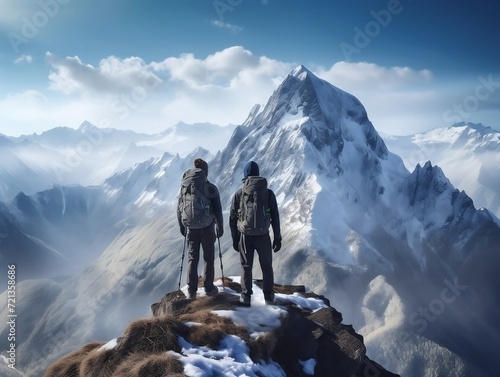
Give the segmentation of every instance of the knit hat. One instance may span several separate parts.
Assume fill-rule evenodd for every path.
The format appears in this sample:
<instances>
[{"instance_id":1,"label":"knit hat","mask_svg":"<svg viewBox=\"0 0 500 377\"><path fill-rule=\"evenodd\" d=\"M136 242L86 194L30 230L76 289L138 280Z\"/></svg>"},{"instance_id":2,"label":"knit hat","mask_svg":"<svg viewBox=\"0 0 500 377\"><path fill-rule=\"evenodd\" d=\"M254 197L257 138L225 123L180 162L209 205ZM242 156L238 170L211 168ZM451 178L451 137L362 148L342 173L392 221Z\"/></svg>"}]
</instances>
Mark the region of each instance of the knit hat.
<instances>
[{"instance_id":1,"label":"knit hat","mask_svg":"<svg viewBox=\"0 0 500 377\"><path fill-rule=\"evenodd\" d=\"M243 170L244 172L244 176L245 180L248 176L259 176L259 169L258 165L254 161L250 161L245 165Z\"/></svg>"},{"instance_id":2,"label":"knit hat","mask_svg":"<svg viewBox=\"0 0 500 377\"><path fill-rule=\"evenodd\" d=\"M208 177L208 166L207 162L200 158L196 158L194 161L194 166L203 170L204 171L206 176Z\"/></svg>"}]
</instances>

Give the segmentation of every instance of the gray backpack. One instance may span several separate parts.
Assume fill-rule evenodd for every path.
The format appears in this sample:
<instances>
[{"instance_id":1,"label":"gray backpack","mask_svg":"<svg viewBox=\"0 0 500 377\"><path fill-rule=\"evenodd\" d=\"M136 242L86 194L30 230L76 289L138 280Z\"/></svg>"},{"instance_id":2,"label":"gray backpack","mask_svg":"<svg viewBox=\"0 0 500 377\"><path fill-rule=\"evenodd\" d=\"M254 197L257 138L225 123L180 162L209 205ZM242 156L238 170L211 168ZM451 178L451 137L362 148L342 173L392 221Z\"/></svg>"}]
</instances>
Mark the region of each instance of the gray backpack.
<instances>
[{"instance_id":1,"label":"gray backpack","mask_svg":"<svg viewBox=\"0 0 500 377\"><path fill-rule=\"evenodd\" d=\"M209 196L209 184L204 171L198 168L194 168L186 171L183 176L180 196L180 204L179 202L182 223L185 227L193 229L201 229L206 227L213 223L214 219L214 216Z\"/></svg>"},{"instance_id":2,"label":"gray backpack","mask_svg":"<svg viewBox=\"0 0 500 377\"><path fill-rule=\"evenodd\" d=\"M238 212L238 219L237 226L239 231L245 235L262 235L268 233L271 221L270 218L270 209L268 203L268 194L267 181L265 178L257 176L250 176L245 181L242 190L242 195Z\"/></svg>"}]
</instances>

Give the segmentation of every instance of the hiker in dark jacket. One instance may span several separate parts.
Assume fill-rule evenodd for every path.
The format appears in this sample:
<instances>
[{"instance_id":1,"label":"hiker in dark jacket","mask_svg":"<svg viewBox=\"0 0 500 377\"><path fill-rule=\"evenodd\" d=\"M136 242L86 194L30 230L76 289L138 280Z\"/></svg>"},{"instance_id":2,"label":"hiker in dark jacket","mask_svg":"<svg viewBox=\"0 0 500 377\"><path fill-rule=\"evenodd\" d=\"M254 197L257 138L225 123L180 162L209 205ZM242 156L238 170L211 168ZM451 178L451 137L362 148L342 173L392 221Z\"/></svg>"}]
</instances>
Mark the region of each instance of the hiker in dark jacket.
<instances>
[{"instance_id":1,"label":"hiker in dark jacket","mask_svg":"<svg viewBox=\"0 0 500 377\"><path fill-rule=\"evenodd\" d=\"M213 284L214 278L214 258L215 254L214 249L216 238L220 238L223 234L223 220L222 211L219 193L217 187L207 180L207 184L205 192L206 196L210 199L213 219L209 226L199 229L195 229L187 227L183 224L181 211L182 193L179 196L179 202L177 212L177 216L181 234L187 238L188 248L188 266L187 279L189 298L194 299L196 295L198 284L198 264L200 256L200 245L203 249L204 269L203 275L204 279L204 288L207 295L214 295L218 293L218 288ZM195 168L202 169L208 178L208 166L207 162L200 158L194 160ZM188 170L183 174L184 179Z\"/></svg>"},{"instance_id":2,"label":"hiker in dark jacket","mask_svg":"<svg viewBox=\"0 0 500 377\"><path fill-rule=\"evenodd\" d=\"M229 221L233 243L233 248L240 253L240 258L242 269L241 284L242 290L240 302L245 305L251 305L252 285L252 270L255 250L257 251L263 276L263 291L265 300L268 305L274 303L274 279L272 263L273 253L279 251L281 247L281 238L279 214L275 195L273 191L267 188L267 181L259 176L259 168L256 162L251 161L244 166L244 187L239 189L233 196L230 211L230 217ZM245 187L248 187L251 177L257 177L265 182L265 190L267 190L265 207L264 211L268 216L265 226L255 233L252 229L253 225L246 223L248 218L242 214L242 210L245 205L242 201L243 199ZM271 225L273 230L273 241L271 247L271 239L269 233L269 225Z\"/></svg>"}]
</instances>

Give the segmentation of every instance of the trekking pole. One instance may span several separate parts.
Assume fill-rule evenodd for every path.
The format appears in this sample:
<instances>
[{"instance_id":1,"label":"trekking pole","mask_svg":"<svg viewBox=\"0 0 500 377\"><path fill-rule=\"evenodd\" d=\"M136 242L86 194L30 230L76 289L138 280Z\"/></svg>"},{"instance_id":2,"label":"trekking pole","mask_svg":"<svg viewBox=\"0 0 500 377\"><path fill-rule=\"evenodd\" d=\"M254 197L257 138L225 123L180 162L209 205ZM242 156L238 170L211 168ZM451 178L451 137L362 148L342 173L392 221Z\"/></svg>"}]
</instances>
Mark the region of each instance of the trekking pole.
<instances>
[{"instance_id":1,"label":"trekking pole","mask_svg":"<svg viewBox=\"0 0 500 377\"><path fill-rule=\"evenodd\" d=\"M220 263L222 278L222 282L223 292L225 289L224 276L223 267L222 256L220 243L220 239L221 238L217 237L218 241L219 253Z\"/></svg>"},{"instance_id":2,"label":"trekking pole","mask_svg":"<svg viewBox=\"0 0 500 377\"><path fill-rule=\"evenodd\" d=\"M183 249L181 261L180 271L178 287L178 291L177 298L179 298L179 294L181 290L181 282L183 267L183 263L185 254L186 240L187 236L185 234L184 236Z\"/></svg>"},{"instance_id":3,"label":"trekking pole","mask_svg":"<svg viewBox=\"0 0 500 377\"><path fill-rule=\"evenodd\" d=\"M218 235L219 231L218 233L217 229L219 229L219 225L216 219L215 221L216 225L216 234L218 242L219 252L220 263L222 279L222 283L223 291L225 290L224 276L223 267L222 256L220 242L220 238Z\"/></svg>"}]
</instances>

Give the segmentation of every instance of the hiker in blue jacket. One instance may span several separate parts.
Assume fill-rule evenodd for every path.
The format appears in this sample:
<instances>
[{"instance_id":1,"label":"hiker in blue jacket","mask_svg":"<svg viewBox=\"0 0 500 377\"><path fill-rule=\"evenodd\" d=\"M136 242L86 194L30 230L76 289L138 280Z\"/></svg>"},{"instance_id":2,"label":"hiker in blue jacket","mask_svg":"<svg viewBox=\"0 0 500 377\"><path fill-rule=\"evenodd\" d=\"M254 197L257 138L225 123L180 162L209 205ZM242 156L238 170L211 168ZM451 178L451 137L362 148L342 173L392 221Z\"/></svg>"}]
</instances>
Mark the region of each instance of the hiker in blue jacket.
<instances>
[{"instance_id":1,"label":"hiker in blue jacket","mask_svg":"<svg viewBox=\"0 0 500 377\"><path fill-rule=\"evenodd\" d=\"M244 165L244 173L243 186L233 196L231 204L229 221L233 243L233 248L240 253L240 258L242 269L241 284L242 290L240 300L242 304L247 306L251 305L252 285L252 270L255 250L257 252L263 276L263 291L266 304L274 304L274 277L272 264L273 252L278 252L281 247L281 238L279 212L275 195L273 191L267 188L267 182L265 178L259 176L259 167L253 160ZM269 225L273 230L273 240L272 245L269 233Z\"/></svg>"}]
</instances>

